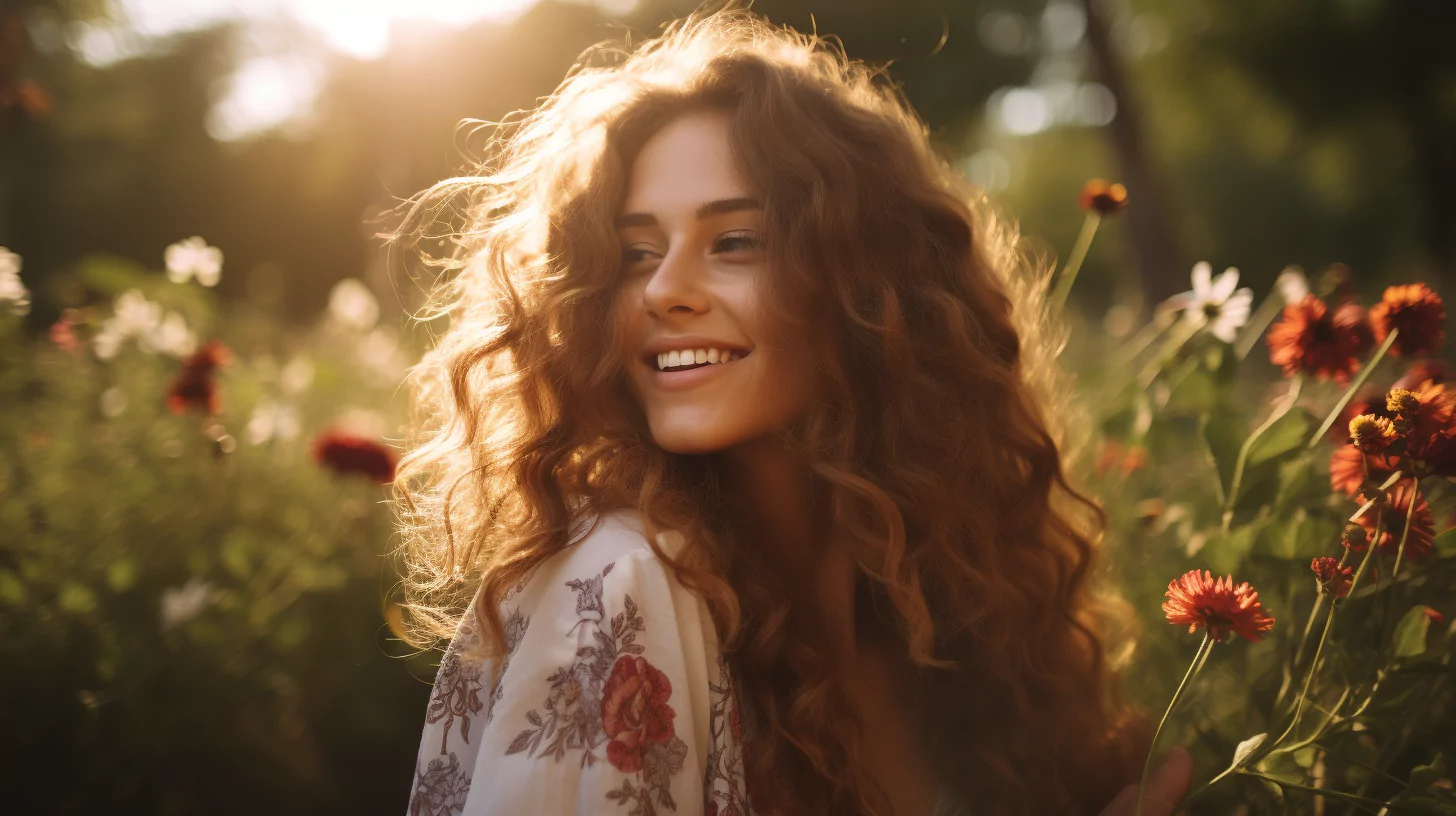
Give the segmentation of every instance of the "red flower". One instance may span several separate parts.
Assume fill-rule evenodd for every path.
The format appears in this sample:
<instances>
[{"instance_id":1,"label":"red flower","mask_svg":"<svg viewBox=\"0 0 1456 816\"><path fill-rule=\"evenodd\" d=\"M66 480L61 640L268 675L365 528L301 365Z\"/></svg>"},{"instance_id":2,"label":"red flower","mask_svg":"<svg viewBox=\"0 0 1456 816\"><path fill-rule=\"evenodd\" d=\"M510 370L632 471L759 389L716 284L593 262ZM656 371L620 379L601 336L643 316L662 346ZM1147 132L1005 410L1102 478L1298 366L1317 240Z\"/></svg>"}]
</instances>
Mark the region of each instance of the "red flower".
<instances>
[{"instance_id":1,"label":"red flower","mask_svg":"<svg viewBox=\"0 0 1456 816\"><path fill-rule=\"evenodd\" d=\"M1343 408L1337 419L1331 426L1327 432L1326 438L1333 443L1340 445L1348 444L1350 440L1348 429L1350 421L1361 414L1371 414L1393 420L1396 416L1387 410L1385 395L1375 388L1367 386Z\"/></svg>"},{"instance_id":2,"label":"red flower","mask_svg":"<svg viewBox=\"0 0 1456 816\"><path fill-rule=\"evenodd\" d=\"M1445 623L1446 619L1444 615L1432 607L1426 606L1423 610L1426 617L1433 623L1442 624L1440 623Z\"/></svg>"},{"instance_id":3,"label":"red flower","mask_svg":"<svg viewBox=\"0 0 1456 816\"><path fill-rule=\"evenodd\" d=\"M1360 361L1373 342L1362 308L1352 303L1344 304L1331 313L1325 303L1311 293L1300 302L1284 306L1281 321L1271 328L1266 336L1271 362L1282 367L1286 376L1302 371L1312 374L1318 379L1333 379L1342 384L1347 383L1353 373L1359 369Z\"/></svg>"},{"instance_id":4,"label":"red flower","mask_svg":"<svg viewBox=\"0 0 1456 816\"><path fill-rule=\"evenodd\" d=\"M1174 625L1188 624L1190 633L1205 625L1214 640L1225 641L1232 631L1250 641L1259 642L1263 633L1272 629L1275 620L1268 616L1258 600L1258 593L1246 582L1235 587L1229 575L1215 580L1209 571L1192 570L1170 583L1166 592L1167 601L1161 606L1168 621Z\"/></svg>"},{"instance_id":5,"label":"red flower","mask_svg":"<svg viewBox=\"0 0 1456 816\"><path fill-rule=\"evenodd\" d=\"M602 721L605 734L611 740L607 747L608 760L623 773L634 773L644 768L643 754L648 742L668 743L674 735L675 712L668 703L671 692L671 684L667 676L640 656L622 655L616 662L602 692Z\"/></svg>"},{"instance_id":6,"label":"red flower","mask_svg":"<svg viewBox=\"0 0 1456 816\"><path fill-rule=\"evenodd\" d=\"M1102 215L1112 215L1122 212L1127 206L1127 189L1121 184L1108 182L1102 179L1092 179L1085 183L1078 199L1083 210L1093 210Z\"/></svg>"},{"instance_id":7,"label":"red flower","mask_svg":"<svg viewBox=\"0 0 1456 816\"><path fill-rule=\"evenodd\" d=\"M220 414L220 405L214 377L217 368L231 362L231 351L218 340L210 340L195 353L183 359L181 371L169 387L167 395L168 406L173 413L180 415L192 409L198 409L209 415Z\"/></svg>"},{"instance_id":8,"label":"red flower","mask_svg":"<svg viewBox=\"0 0 1456 816\"><path fill-rule=\"evenodd\" d=\"M70 308L65 308L58 319L49 329L49 337L53 343L64 351L71 353L78 351L82 345L74 330L76 323L77 310Z\"/></svg>"},{"instance_id":9,"label":"red flower","mask_svg":"<svg viewBox=\"0 0 1456 816\"><path fill-rule=\"evenodd\" d=\"M1400 332L1390 350L1394 355L1409 357L1425 356L1435 350L1442 343L1445 312L1443 300L1423 283L1387 287L1380 302L1370 309L1370 319L1377 340L1382 343L1394 328Z\"/></svg>"},{"instance_id":10,"label":"red flower","mask_svg":"<svg viewBox=\"0 0 1456 816\"><path fill-rule=\"evenodd\" d=\"M1397 469L1397 457L1383 454L1365 454L1352 445L1346 445L1339 448L1332 454L1330 464L1330 477L1331 489L1352 497L1357 496L1366 478L1365 467L1368 462L1370 480L1380 484Z\"/></svg>"},{"instance_id":11,"label":"red flower","mask_svg":"<svg viewBox=\"0 0 1456 816\"><path fill-rule=\"evenodd\" d=\"M1376 545L1385 554L1392 557L1397 553L1400 539L1410 507L1410 500L1414 492L1408 481L1402 481L1389 491L1390 501L1383 511L1383 533ZM1434 524L1432 511L1423 496L1416 506L1405 548L1405 557L1414 560L1421 560L1430 554L1434 545ZM1371 507L1355 521L1371 533L1374 531L1378 507ZM1357 545L1351 548L1360 552L1366 548L1362 545Z\"/></svg>"},{"instance_id":12,"label":"red flower","mask_svg":"<svg viewBox=\"0 0 1456 816\"><path fill-rule=\"evenodd\" d=\"M1353 578L1354 568L1349 566L1341 567L1337 558L1329 557L1320 557L1312 559L1311 568L1316 575L1321 589L1337 598L1343 598L1348 594Z\"/></svg>"},{"instance_id":13,"label":"red flower","mask_svg":"<svg viewBox=\"0 0 1456 816\"><path fill-rule=\"evenodd\" d=\"M395 476L396 458L392 450L365 438L342 432L332 431L320 434L313 442L313 456L319 464L341 474L356 473L364 475L382 484L392 482Z\"/></svg>"}]
</instances>

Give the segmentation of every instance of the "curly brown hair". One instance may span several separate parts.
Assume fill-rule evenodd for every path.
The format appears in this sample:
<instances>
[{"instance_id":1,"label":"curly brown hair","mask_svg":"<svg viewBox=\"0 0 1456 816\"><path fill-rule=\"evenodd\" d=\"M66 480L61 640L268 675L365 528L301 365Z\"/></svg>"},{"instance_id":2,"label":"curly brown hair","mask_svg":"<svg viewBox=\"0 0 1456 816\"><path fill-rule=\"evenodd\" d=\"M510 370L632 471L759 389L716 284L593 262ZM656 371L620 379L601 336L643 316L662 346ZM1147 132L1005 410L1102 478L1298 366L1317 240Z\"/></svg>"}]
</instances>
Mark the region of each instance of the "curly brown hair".
<instances>
[{"instance_id":1,"label":"curly brown hair","mask_svg":"<svg viewBox=\"0 0 1456 816\"><path fill-rule=\"evenodd\" d=\"M881 70L848 59L833 41L769 25L743 9L728 8L679 20L636 49L594 49L538 108L498 129L477 174L441 182L410 201L395 242L443 273L425 320L448 317L449 325L412 373L419 434L399 467L394 504L401 524L411 638L422 646L449 636L472 603L491 650L503 643L497 605L536 565L579 540L580 523L612 508L637 508L652 531L676 528L692 543L674 559L648 541L684 583L707 598L724 646L757 719L747 772L755 802L797 813L887 812L883 795L860 766L856 719L820 648L789 625L789 592L742 538L721 492L715 457L671 454L656 446L626 385L612 301L623 270L613 221L634 155L661 126L686 110L726 111L736 159L764 206L774 301L785 320L803 326L825 390L802 421L783 431L831 496L835 525L856 551L860 601L899 645L918 689L919 722L938 776L967 800L996 813L1095 812L1133 774L1143 733L1115 694L1088 580L1106 515L1067 481L1062 456L1074 431L1065 378L1054 363L1067 332L1044 308L1048 268L1021 245L1013 227L935 153L925 127Z\"/></svg>"}]
</instances>

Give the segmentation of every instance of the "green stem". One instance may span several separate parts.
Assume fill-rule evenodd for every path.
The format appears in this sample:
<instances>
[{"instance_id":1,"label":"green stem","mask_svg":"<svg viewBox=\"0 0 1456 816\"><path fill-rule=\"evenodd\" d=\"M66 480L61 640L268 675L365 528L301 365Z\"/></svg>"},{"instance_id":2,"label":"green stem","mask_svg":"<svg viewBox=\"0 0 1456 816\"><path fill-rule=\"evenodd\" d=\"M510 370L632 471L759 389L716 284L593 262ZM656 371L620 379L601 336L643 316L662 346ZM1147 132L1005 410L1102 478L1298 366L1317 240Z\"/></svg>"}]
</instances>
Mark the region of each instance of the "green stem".
<instances>
[{"instance_id":1,"label":"green stem","mask_svg":"<svg viewBox=\"0 0 1456 816\"><path fill-rule=\"evenodd\" d=\"M1244 442L1237 456L1223 512L1222 526L1224 531L1228 531L1239 494L1248 457L1253 445L1261 435L1267 431L1273 424L1286 415L1296 402L1302 386L1303 377L1297 373L1291 380L1287 394L1270 415Z\"/></svg>"},{"instance_id":2,"label":"green stem","mask_svg":"<svg viewBox=\"0 0 1456 816\"><path fill-rule=\"evenodd\" d=\"M1055 288L1048 300L1048 309L1060 310L1063 306L1089 250L1100 223L1100 214L1094 209L1088 209L1081 230Z\"/></svg>"},{"instance_id":3,"label":"green stem","mask_svg":"<svg viewBox=\"0 0 1456 816\"><path fill-rule=\"evenodd\" d=\"M1339 604L1331 603L1319 641L1301 692L1297 700L1292 719L1288 727L1270 746L1266 753L1270 753L1286 738L1295 731L1300 721L1312 682L1318 671L1323 648L1328 638ZM1383 531L1383 513L1378 512L1375 534L1367 548L1351 584L1350 592L1354 591L1365 571L1380 535Z\"/></svg>"},{"instance_id":4,"label":"green stem","mask_svg":"<svg viewBox=\"0 0 1456 816\"><path fill-rule=\"evenodd\" d=\"M1414 512L1420 496L1419 491L1419 478L1412 477L1412 492L1410 497L1407 515L1402 535L1398 546L1396 560L1390 574L1392 582L1398 573L1402 563L1403 555L1412 525Z\"/></svg>"},{"instance_id":5,"label":"green stem","mask_svg":"<svg viewBox=\"0 0 1456 816\"><path fill-rule=\"evenodd\" d=\"M1175 329L1165 341L1159 351L1147 364L1139 375L1138 380L1138 385L1145 390L1181 348L1196 335L1200 327L1195 323L1185 319L1180 319L1175 323L1175 327L1182 327L1181 332Z\"/></svg>"},{"instance_id":6,"label":"green stem","mask_svg":"<svg viewBox=\"0 0 1456 816\"><path fill-rule=\"evenodd\" d=\"M1240 774L1265 780L1286 789L1299 790L1326 797L1362 804L1392 808L1402 812L1418 812L1401 806L1348 793L1289 782L1260 772L1243 769L1239 769Z\"/></svg>"},{"instance_id":7,"label":"green stem","mask_svg":"<svg viewBox=\"0 0 1456 816\"><path fill-rule=\"evenodd\" d=\"M1191 679L1202 666L1214 643L1211 630L1206 630L1198 651L1179 685L1162 718L1150 744L1139 786L1134 816L1141 816L1145 790L1156 746L1162 731Z\"/></svg>"},{"instance_id":8,"label":"green stem","mask_svg":"<svg viewBox=\"0 0 1456 816\"><path fill-rule=\"evenodd\" d=\"M1316 446L1338 417L1384 356L1398 335L1398 329L1392 328L1388 336L1369 361L1360 371L1332 410L1307 444L1307 449L1311 449Z\"/></svg>"},{"instance_id":9,"label":"green stem","mask_svg":"<svg viewBox=\"0 0 1456 816\"><path fill-rule=\"evenodd\" d=\"M1238 360L1244 360L1252 348L1276 315L1278 315L1285 305L1282 297L1277 292L1269 295L1263 300L1244 328L1235 345L1235 352Z\"/></svg>"}]
</instances>

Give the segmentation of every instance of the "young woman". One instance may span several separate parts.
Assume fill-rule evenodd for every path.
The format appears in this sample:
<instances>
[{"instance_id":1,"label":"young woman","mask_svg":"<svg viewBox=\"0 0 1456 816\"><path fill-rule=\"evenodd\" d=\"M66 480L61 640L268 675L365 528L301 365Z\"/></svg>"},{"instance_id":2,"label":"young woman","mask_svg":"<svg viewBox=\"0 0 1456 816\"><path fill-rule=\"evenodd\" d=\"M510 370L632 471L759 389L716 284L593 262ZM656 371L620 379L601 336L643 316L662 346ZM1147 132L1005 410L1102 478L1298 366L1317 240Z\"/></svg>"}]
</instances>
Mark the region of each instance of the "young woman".
<instances>
[{"instance_id":1,"label":"young woman","mask_svg":"<svg viewBox=\"0 0 1456 816\"><path fill-rule=\"evenodd\" d=\"M1101 510L1067 484L1049 409L1055 372L1041 304L1043 280L969 187L934 154L924 127L882 76L812 39L731 9L679 22L608 67L579 67L539 109L503 129L479 176L444 182L415 202L404 236L445 208L469 213L446 255L424 257L448 270L437 304L451 324L414 373L426 434L401 464L398 497L410 575L408 608L422 644L452 636L429 704L410 804L410 814L1098 813L1139 770L1146 737L1114 695L1087 587ZM1188 782L1186 753L1159 772L1143 813L1165 815ZM1127 791L1107 812L1132 811Z\"/></svg>"}]
</instances>

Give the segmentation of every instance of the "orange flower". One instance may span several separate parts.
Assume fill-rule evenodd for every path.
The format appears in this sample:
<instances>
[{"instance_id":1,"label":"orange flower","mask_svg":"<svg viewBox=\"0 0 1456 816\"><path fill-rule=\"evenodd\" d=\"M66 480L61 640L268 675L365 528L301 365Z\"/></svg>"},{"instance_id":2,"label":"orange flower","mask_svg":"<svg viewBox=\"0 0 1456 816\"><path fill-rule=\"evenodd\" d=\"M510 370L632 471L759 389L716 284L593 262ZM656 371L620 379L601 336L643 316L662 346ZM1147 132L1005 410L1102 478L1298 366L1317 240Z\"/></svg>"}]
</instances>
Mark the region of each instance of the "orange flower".
<instances>
[{"instance_id":1,"label":"orange flower","mask_svg":"<svg viewBox=\"0 0 1456 816\"><path fill-rule=\"evenodd\" d=\"M1319 557L1312 559L1311 568L1316 575L1321 589L1336 598L1343 598L1348 594L1353 580L1353 567L1348 566L1340 567L1338 559L1331 557Z\"/></svg>"},{"instance_id":2,"label":"orange flower","mask_svg":"<svg viewBox=\"0 0 1456 816\"><path fill-rule=\"evenodd\" d=\"M1366 454L1350 444L1339 448L1332 454L1330 462L1330 481L1332 490L1354 497L1358 495L1361 486L1366 480L1366 465L1368 465L1370 479L1378 483L1382 482L1397 469L1397 457L1380 454Z\"/></svg>"},{"instance_id":3,"label":"orange flower","mask_svg":"<svg viewBox=\"0 0 1456 816\"><path fill-rule=\"evenodd\" d=\"M1408 481L1402 481L1389 491L1390 500L1384 510L1383 532L1376 546L1385 554L1392 557L1397 553L1401 536L1410 507L1410 501L1414 492ZM1432 511L1423 496L1416 505L1405 547L1405 556L1414 561L1422 560L1431 553L1434 545L1434 523ZM1377 507L1372 507L1355 521L1373 534L1376 523ZM1364 545L1358 544L1350 548L1358 552L1365 549Z\"/></svg>"},{"instance_id":4,"label":"orange flower","mask_svg":"<svg viewBox=\"0 0 1456 816\"><path fill-rule=\"evenodd\" d=\"M1331 313L1325 303L1310 293L1299 303L1287 305L1283 311L1281 321L1271 328L1266 335L1271 362L1282 367L1286 376L1302 371L1312 374L1318 379L1333 379L1342 384L1347 383L1353 373L1359 369L1361 359L1370 347L1372 340L1363 309L1354 303L1344 304Z\"/></svg>"},{"instance_id":5,"label":"orange flower","mask_svg":"<svg viewBox=\"0 0 1456 816\"><path fill-rule=\"evenodd\" d=\"M210 415L221 413L214 375L217 368L230 362L232 353L220 341L210 340L195 353L183 359L181 371L169 386L167 397L169 409L176 414L183 414L192 409L198 409Z\"/></svg>"},{"instance_id":6,"label":"orange flower","mask_svg":"<svg viewBox=\"0 0 1456 816\"><path fill-rule=\"evenodd\" d=\"M1085 183L1079 196L1080 206L1085 210L1095 211L1102 215L1114 215L1126 209L1128 203L1126 187L1119 183L1111 183L1099 178L1094 178Z\"/></svg>"},{"instance_id":7,"label":"orange flower","mask_svg":"<svg viewBox=\"0 0 1456 816\"><path fill-rule=\"evenodd\" d=\"M1386 450L1398 438L1398 433L1389 419L1371 414L1362 414L1351 420L1348 426L1350 437L1353 445L1365 453L1374 453Z\"/></svg>"},{"instance_id":8,"label":"orange flower","mask_svg":"<svg viewBox=\"0 0 1456 816\"><path fill-rule=\"evenodd\" d=\"M1442 613L1432 607L1426 606L1422 609L1425 615L1432 623L1440 624L1445 623L1446 619Z\"/></svg>"},{"instance_id":9,"label":"orange flower","mask_svg":"<svg viewBox=\"0 0 1456 816\"><path fill-rule=\"evenodd\" d=\"M1149 451L1143 446L1125 446L1115 440L1104 440L1095 470L1099 476L1104 476L1115 467L1124 478L1147 464Z\"/></svg>"},{"instance_id":10,"label":"orange flower","mask_svg":"<svg viewBox=\"0 0 1456 816\"><path fill-rule=\"evenodd\" d=\"M1390 350L1394 355L1409 357L1425 356L1435 350L1442 343L1445 312L1443 300L1423 283L1387 287L1380 303L1371 308L1370 317L1376 340L1383 343L1393 328L1400 332Z\"/></svg>"},{"instance_id":11,"label":"orange flower","mask_svg":"<svg viewBox=\"0 0 1456 816\"><path fill-rule=\"evenodd\" d=\"M1275 620L1267 615L1258 599L1258 594L1247 582L1234 586L1230 575L1215 580L1209 571L1192 570L1170 583L1166 592L1167 601L1161 606L1169 623L1177 625L1188 624L1190 633L1205 625L1211 637L1218 641L1225 641L1232 631L1250 641L1259 642L1263 633L1272 629Z\"/></svg>"}]
</instances>

